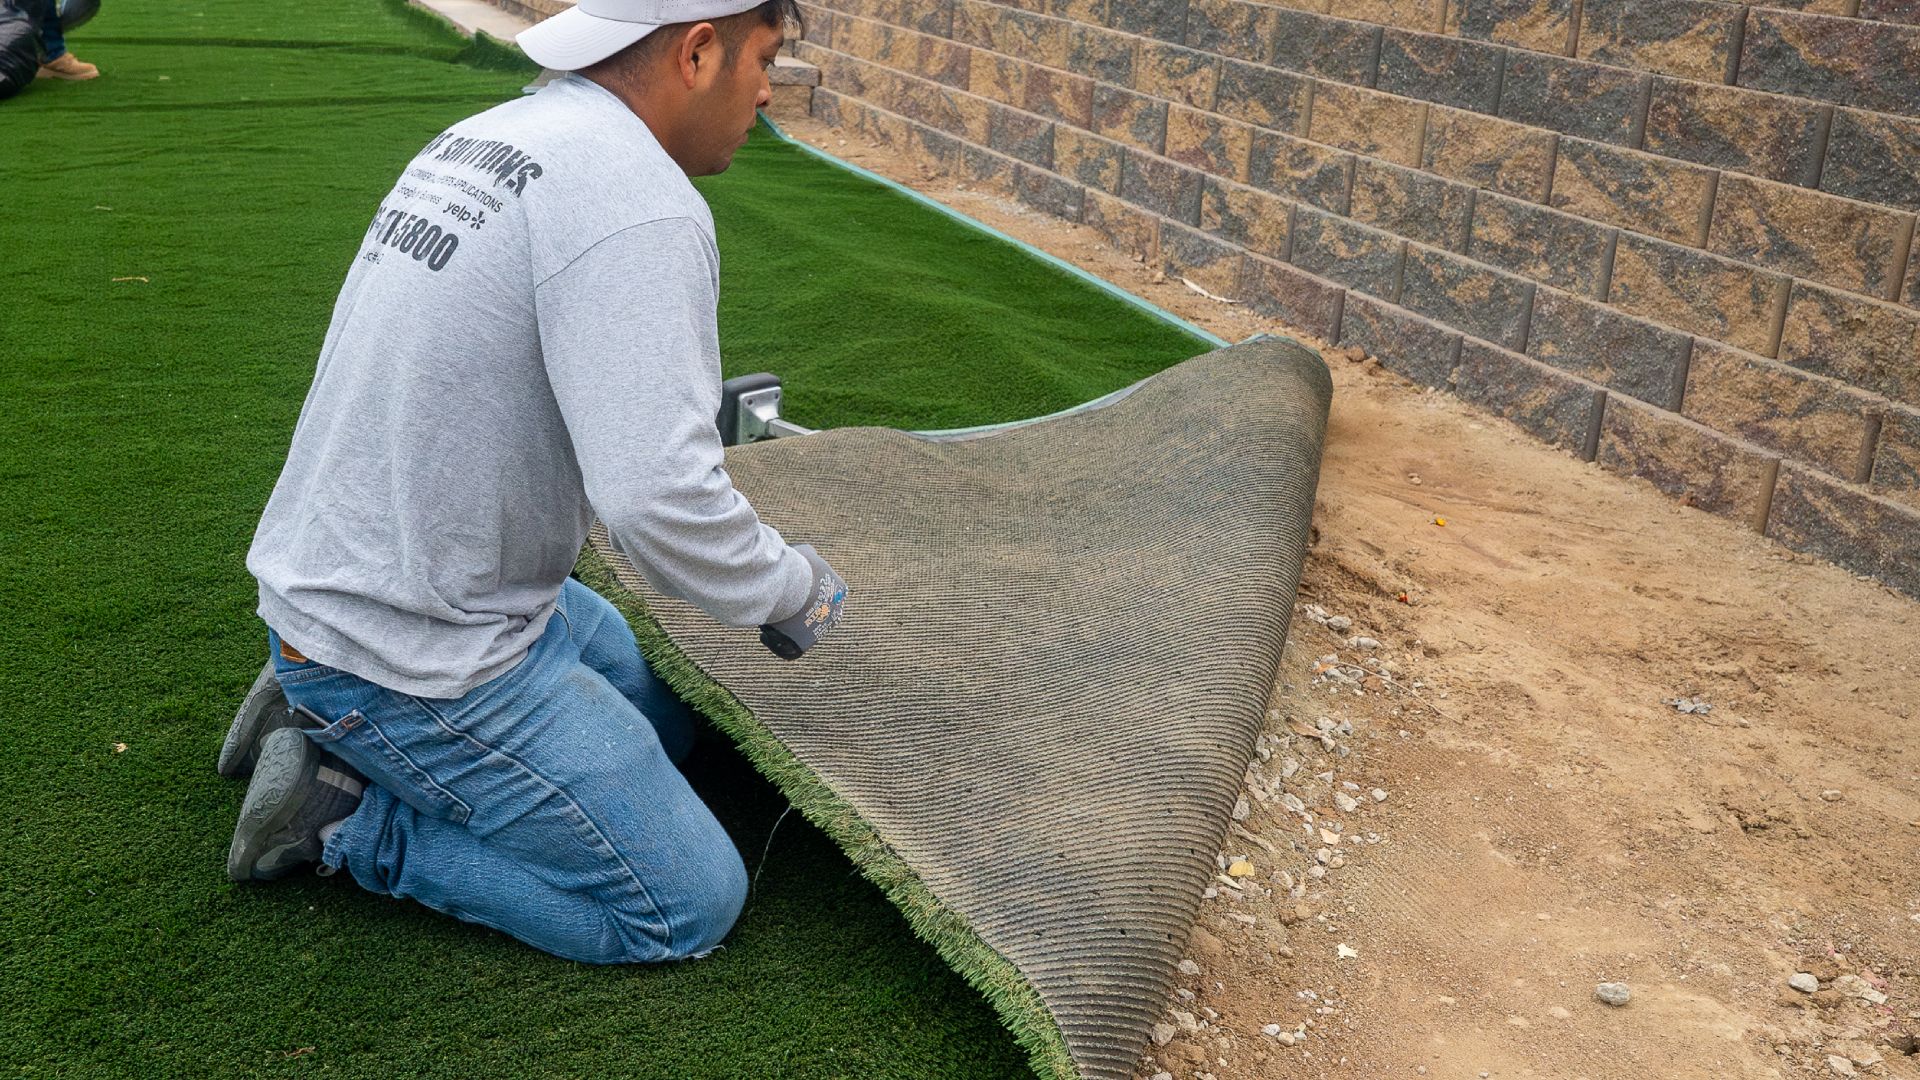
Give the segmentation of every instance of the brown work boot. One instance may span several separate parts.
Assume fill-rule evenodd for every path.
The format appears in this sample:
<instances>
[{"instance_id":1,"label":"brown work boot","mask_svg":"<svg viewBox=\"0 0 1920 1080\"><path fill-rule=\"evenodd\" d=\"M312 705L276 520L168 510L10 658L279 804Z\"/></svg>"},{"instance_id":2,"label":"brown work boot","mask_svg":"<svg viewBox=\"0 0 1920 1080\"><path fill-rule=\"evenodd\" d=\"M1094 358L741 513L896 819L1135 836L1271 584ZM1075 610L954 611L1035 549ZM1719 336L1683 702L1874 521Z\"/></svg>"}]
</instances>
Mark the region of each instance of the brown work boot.
<instances>
[{"instance_id":1,"label":"brown work boot","mask_svg":"<svg viewBox=\"0 0 1920 1080\"><path fill-rule=\"evenodd\" d=\"M52 78L73 81L82 81L97 78L100 73L97 66L83 62L71 53L63 53L61 56L40 66L36 78Z\"/></svg>"}]
</instances>

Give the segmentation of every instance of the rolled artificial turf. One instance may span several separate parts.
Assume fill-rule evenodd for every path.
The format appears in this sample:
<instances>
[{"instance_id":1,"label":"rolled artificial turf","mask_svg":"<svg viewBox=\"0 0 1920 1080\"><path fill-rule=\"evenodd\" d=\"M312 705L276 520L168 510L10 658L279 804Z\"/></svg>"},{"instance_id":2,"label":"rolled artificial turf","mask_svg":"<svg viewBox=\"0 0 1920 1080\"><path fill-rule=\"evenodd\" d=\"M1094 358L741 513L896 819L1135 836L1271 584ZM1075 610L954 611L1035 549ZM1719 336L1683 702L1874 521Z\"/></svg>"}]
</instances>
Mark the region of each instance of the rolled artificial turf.
<instances>
[{"instance_id":1,"label":"rolled artificial turf","mask_svg":"<svg viewBox=\"0 0 1920 1080\"><path fill-rule=\"evenodd\" d=\"M992 1013L822 834L792 814L767 841L786 804L720 737L710 736L688 771L760 878L728 947L704 961L664 967L595 968L551 958L496 933L326 879L231 886L222 863L243 787L213 774L219 740L264 651L243 555L284 454L337 290L370 215L411 154L449 123L516 94L530 74L501 49L470 45L396 0L121 1L72 37L74 51L106 72L91 84L42 83L0 106L0 280L0 781L10 798L0 826L0 1063L7 1076L748 1076L1028 1076L1023 1054ZM1107 392L1205 348L1189 336L1006 246L761 133L723 175L698 181L713 207L722 249L721 340L728 374L771 369L786 379L788 417L811 426L957 427L1043 414Z\"/></svg>"}]
</instances>

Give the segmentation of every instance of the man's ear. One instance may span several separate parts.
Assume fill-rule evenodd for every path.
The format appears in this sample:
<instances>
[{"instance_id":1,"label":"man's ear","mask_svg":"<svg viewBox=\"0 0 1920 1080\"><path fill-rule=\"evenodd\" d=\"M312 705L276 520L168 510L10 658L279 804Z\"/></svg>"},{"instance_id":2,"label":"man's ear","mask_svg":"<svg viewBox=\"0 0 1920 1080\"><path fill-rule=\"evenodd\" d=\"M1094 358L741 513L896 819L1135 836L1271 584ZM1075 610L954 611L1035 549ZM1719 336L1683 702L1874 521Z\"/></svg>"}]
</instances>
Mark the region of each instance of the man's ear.
<instances>
[{"instance_id":1,"label":"man's ear","mask_svg":"<svg viewBox=\"0 0 1920 1080\"><path fill-rule=\"evenodd\" d=\"M677 53L678 64L683 83L689 89L693 89L703 76L710 80L720 72L723 48L716 29L711 22L701 22L690 28L681 40Z\"/></svg>"}]
</instances>

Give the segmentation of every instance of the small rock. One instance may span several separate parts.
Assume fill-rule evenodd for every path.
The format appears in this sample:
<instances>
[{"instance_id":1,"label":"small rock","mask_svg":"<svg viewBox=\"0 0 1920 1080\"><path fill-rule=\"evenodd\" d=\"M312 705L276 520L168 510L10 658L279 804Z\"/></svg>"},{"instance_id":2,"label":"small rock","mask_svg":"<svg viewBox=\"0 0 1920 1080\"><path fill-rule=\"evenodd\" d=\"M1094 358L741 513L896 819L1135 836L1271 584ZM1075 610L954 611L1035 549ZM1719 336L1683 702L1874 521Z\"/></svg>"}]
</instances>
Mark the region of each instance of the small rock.
<instances>
[{"instance_id":1,"label":"small rock","mask_svg":"<svg viewBox=\"0 0 1920 1080\"><path fill-rule=\"evenodd\" d=\"M1295 794L1288 792L1280 796L1283 807L1293 813L1300 814L1306 813L1306 808L1303 801Z\"/></svg>"},{"instance_id":2,"label":"small rock","mask_svg":"<svg viewBox=\"0 0 1920 1080\"><path fill-rule=\"evenodd\" d=\"M1193 1014L1182 1010L1171 1010L1170 1015L1181 1031L1190 1034L1197 1033L1199 1029L1199 1021Z\"/></svg>"},{"instance_id":3,"label":"small rock","mask_svg":"<svg viewBox=\"0 0 1920 1080\"><path fill-rule=\"evenodd\" d=\"M1173 1075L1168 1072L1163 1071L1153 1074L1149 1080L1174 1080Z\"/></svg>"},{"instance_id":4,"label":"small rock","mask_svg":"<svg viewBox=\"0 0 1920 1080\"><path fill-rule=\"evenodd\" d=\"M1248 799L1243 795L1236 800L1231 812L1232 821L1244 821L1250 816L1251 807Z\"/></svg>"},{"instance_id":5,"label":"small rock","mask_svg":"<svg viewBox=\"0 0 1920 1080\"><path fill-rule=\"evenodd\" d=\"M1812 973L1801 972L1793 975L1787 980L1788 986L1797 991L1810 994L1819 990L1819 981Z\"/></svg>"},{"instance_id":6,"label":"small rock","mask_svg":"<svg viewBox=\"0 0 1920 1080\"><path fill-rule=\"evenodd\" d=\"M1353 623L1351 618L1344 616L1332 616L1326 620L1325 625L1331 630L1338 632L1343 632L1351 628Z\"/></svg>"},{"instance_id":7,"label":"small rock","mask_svg":"<svg viewBox=\"0 0 1920 1080\"><path fill-rule=\"evenodd\" d=\"M1175 991L1175 998L1183 1003L1192 1002L1196 996L1193 990L1178 987Z\"/></svg>"},{"instance_id":8,"label":"small rock","mask_svg":"<svg viewBox=\"0 0 1920 1080\"><path fill-rule=\"evenodd\" d=\"M1856 1075L1855 1067L1849 1058L1838 1055L1828 1055L1827 1062L1829 1069L1835 1074L1841 1076L1852 1076Z\"/></svg>"},{"instance_id":9,"label":"small rock","mask_svg":"<svg viewBox=\"0 0 1920 1080\"><path fill-rule=\"evenodd\" d=\"M1347 944L1341 943L1337 945L1337 958L1343 959L1358 958L1359 954L1357 950Z\"/></svg>"},{"instance_id":10,"label":"small rock","mask_svg":"<svg viewBox=\"0 0 1920 1080\"><path fill-rule=\"evenodd\" d=\"M1279 1035L1282 1030L1281 1024L1271 1023L1266 1025L1261 1029L1263 1034L1271 1037Z\"/></svg>"},{"instance_id":11,"label":"small rock","mask_svg":"<svg viewBox=\"0 0 1920 1080\"><path fill-rule=\"evenodd\" d=\"M1388 796L1388 792L1380 788L1373 788L1370 794L1372 799L1376 802L1383 802L1387 800Z\"/></svg>"},{"instance_id":12,"label":"small rock","mask_svg":"<svg viewBox=\"0 0 1920 1080\"><path fill-rule=\"evenodd\" d=\"M1167 1045L1178 1031L1172 1024L1164 1023L1159 1023L1154 1025L1152 1032L1152 1039L1155 1045L1163 1047Z\"/></svg>"},{"instance_id":13,"label":"small rock","mask_svg":"<svg viewBox=\"0 0 1920 1080\"><path fill-rule=\"evenodd\" d=\"M1229 877L1239 878L1251 876L1255 873L1255 868L1250 862L1244 859L1234 860L1227 869Z\"/></svg>"},{"instance_id":14,"label":"small rock","mask_svg":"<svg viewBox=\"0 0 1920 1080\"><path fill-rule=\"evenodd\" d=\"M1356 636L1348 639L1347 643L1348 647L1363 650L1371 650L1379 648L1381 643L1377 639L1367 636Z\"/></svg>"},{"instance_id":15,"label":"small rock","mask_svg":"<svg viewBox=\"0 0 1920 1080\"><path fill-rule=\"evenodd\" d=\"M1828 789L1820 792L1820 797L1823 801L1832 802L1842 801L1845 795L1840 790L1834 789Z\"/></svg>"},{"instance_id":16,"label":"small rock","mask_svg":"<svg viewBox=\"0 0 1920 1080\"><path fill-rule=\"evenodd\" d=\"M1344 792L1335 792L1334 799L1336 806L1344 813L1353 813L1359 808L1359 802Z\"/></svg>"},{"instance_id":17,"label":"small rock","mask_svg":"<svg viewBox=\"0 0 1920 1080\"><path fill-rule=\"evenodd\" d=\"M1604 1003L1617 1007L1627 1005L1631 997L1630 987L1626 983L1620 982L1599 983L1595 990L1595 996Z\"/></svg>"},{"instance_id":18,"label":"small rock","mask_svg":"<svg viewBox=\"0 0 1920 1080\"><path fill-rule=\"evenodd\" d=\"M1181 974L1192 976L1196 976L1201 974L1201 969L1197 963L1190 959L1182 959L1178 965L1178 969Z\"/></svg>"},{"instance_id":19,"label":"small rock","mask_svg":"<svg viewBox=\"0 0 1920 1080\"><path fill-rule=\"evenodd\" d=\"M1887 1000L1887 995L1875 989L1866 979L1854 974L1843 974L1834 980L1833 988L1846 996L1862 999L1874 1004L1884 1004Z\"/></svg>"}]
</instances>

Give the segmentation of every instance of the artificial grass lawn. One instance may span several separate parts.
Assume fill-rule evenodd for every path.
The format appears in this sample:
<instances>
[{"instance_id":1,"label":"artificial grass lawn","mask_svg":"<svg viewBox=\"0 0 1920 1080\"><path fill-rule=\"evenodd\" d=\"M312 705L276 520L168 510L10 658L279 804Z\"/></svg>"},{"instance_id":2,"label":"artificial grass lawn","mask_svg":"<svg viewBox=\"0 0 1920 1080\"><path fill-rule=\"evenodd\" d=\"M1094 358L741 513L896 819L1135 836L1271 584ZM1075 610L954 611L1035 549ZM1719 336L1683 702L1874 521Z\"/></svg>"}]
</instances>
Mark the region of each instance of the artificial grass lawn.
<instances>
[{"instance_id":1,"label":"artificial grass lawn","mask_svg":"<svg viewBox=\"0 0 1920 1080\"><path fill-rule=\"evenodd\" d=\"M819 832L792 814L780 828L750 904L726 949L701 962L657 968L592 968L543 955L498 934L367 893L341 878L230 886L222 862L243 788L212 772L220 737L263 652L244 553L283 456L338 287L371 212L417 147L452 121L516 94L527 73L474 66L491 59L393 1L120 0L72 38L75 51L107 72L92 84L43 84L0 106L0 281L0 783L10 796L0 833L0 1069L13 1076L747 1076L1027 1076L1023 1055L989 1010ZM1182 333L989 239L759 134L724 175L699 182L716 212L723 259L721 336L729 374L772 369L787 379L788 415L806 425L965 426L1045 413L1103 393L1205 348ZM688 770L754 869L784 801L732 750L711 739Z\"/></svg>"}]
</instances>

